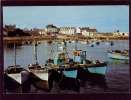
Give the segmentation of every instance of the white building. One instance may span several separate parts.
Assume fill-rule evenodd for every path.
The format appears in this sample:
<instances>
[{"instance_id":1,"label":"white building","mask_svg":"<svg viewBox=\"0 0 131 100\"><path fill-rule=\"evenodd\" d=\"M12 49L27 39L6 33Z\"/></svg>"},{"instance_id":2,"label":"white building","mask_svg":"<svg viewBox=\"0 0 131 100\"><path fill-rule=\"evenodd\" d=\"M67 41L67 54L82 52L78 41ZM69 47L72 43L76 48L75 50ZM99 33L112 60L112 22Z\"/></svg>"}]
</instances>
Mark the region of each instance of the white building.
<instances>
[{"instance_id":1,"label":"white building","mask_svg":"<svg viewBox=\"0 0 131 100\"><path fill-rule=\"evenodd\" d=\"M59 30L59 28L58 28L52 24L46 26L46 30L47 34L58 34Z\"/></svg>"},{"instance_id":2,"label":"white building","mask_svg":"<svg viewBox=\"0 0 131 100\"><path fill-rule=\"evenodd\" d=\"M113 35L116 36L129 36L129 32L113 32Z\"/></svg>"},{"instance_id":3,"label":"white building","mask_svg":"<svg viewBox=\"0 0 131 100\"><path fill-rule=\"evenodd\" d=\"M76 33L79 34L81 33L81 30L78 26L76 29Z\"/></svg>"},{"instance_id":4,"label":"white building","mask_svg":"<svg viewBox=\"0 0 131 100\"><path fill-rule=\"evenodd\" d=\"M39 32L40 35L46 35L46 30L44 29L40 29Z\"/></svg>"},{"instance_id":5,"label":"white building","mask_svg":"<svg viewBox=\"0 0 131 100\"><path fill-rule=\"evenodd\" d=\"M70 35L75 34L76 30L76 28L74 27L60 27L59 33L64 34Z\"/></svg>"},{"instance_id":6,"label":"white building","mask_svg":"<svg viewBox=\"0 0 131 100\"><path fill-rule=\"evenodd\" d=\"M82 27L81 30L82 35L92 37L96 35L97 31L95 28L90 29L89 27Z\"/></svg>"}]
</instances>

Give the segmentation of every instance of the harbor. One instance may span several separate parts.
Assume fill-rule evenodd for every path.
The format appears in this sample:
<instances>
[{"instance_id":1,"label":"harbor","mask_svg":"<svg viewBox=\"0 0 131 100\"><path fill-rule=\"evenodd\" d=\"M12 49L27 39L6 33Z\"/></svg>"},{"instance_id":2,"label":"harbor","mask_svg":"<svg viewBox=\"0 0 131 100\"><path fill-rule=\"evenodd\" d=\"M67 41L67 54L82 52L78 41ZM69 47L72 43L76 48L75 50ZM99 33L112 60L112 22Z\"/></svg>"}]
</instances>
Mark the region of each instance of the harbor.
<instances>
[{"instance_id":1,"label":"harbor","mask_svg":"<svg viewBox=\"0 0 131 100\"><path fill-rule=\"evenodd\" d=\"M124 5L114 6L113 5L107 6L79 6L32 6L16 7L18 6L10 7L3 7L3 24L2 28L4 61L3 75L4 77L4 93L9 94L75 94L103 94L107 93L112 94L119 94L117 93L128 94L129 92L130 83L129 74L129 34L130 36L129 27L129 6Z\"/></svg>"},{"instance_id":2,"label":"harbor","mask_svg":"<svg viewBox=\"0 0 131 100\"><path fill-rule=\"evenodd\" d=\"M79 91L75 91L78 89L70 89L67 84L71 85L71 87L75 84L76 84L74 80L70 80L64 79L66 83L66 84L60 83L62 84L60 87L59 82L57 82L57 77L55 77L56 81L51 81L50 84L50 88L51 87L50 91L43 89L43 86L47 86L44 83L42 87L41 85L42 88L38 87L38 83L34 83L34 79L32 80L28 79L30 80L21 87L25 89L21 89L17 88L19 90L11 89L6 89L6 92L9 93L12 91L20 93L25 93L23 92L30 93L44 93L48 94L67 93L67 90L69 94L72 93L76 94L79 93L98 93L102 92L109 93L114 92L119 93L119 89L124 92L128 92L128 85L129 81L127 77L129 76L129 71L128 73L129 68L129 64L126 62L122 60L112 59L108 57L108 50L122 50L130 48L128 47L129 45L128 40L121 40L115 41L117 40L113 41L114 45L112 45L108 42L100 42L99 45L96 43L87 44L83 44L83 42L78 41L77 44L75 42L71 42L67 41L67 50L69 58L73 58L73 53L71 52L76 49L76 45L78 50L82 50L87 52L86 57L87 59L95 61L99 59L100 62L106 62L107 64L106 72L102 75L88 74L81 77L85 80L79 80L78 78L79 87ZM48 58L50 58L54 59L55 56L58 51L58 42L52 42L51 44L46 41L42 41L44 42L40 42L37 46L37 59L38 63L40 66L45 65L46 62ZM28 65L34 63L34 46L35 45L32 44L28 45L16 46L16 66L17 64L21 66L23 67L21 68L28 69ZM5 45L4 52L4 61L7 63L4 63L4 69L6 70L8 66L13 65L14 61L12 58L14 54L14 48L7 48ZM56 66L51 69L54 69L53 74L53 76L57 76L59 68L59 66ZM119 77L123 77L123 79L118 84ZM126 82L127 86L120 88ZM79 74L82 73L83 75L83 72L79 70ZM61 89L61 87L63 88L64 86L65 90ZM95 45L92 48L91 44ZM125 79L124 77L126 77L126 81ZM73 77L75 76L70 75ZM79 64L75 65L78 66L78 65ZM53 70L49 69L51 70L50 72ZM52 75L49 76L52 77ZM75 88L78 86L74 87ZM112 87L114 86L115 88ZM109 87L107 88L104 87Z\"/></svg>"}]
</instances>

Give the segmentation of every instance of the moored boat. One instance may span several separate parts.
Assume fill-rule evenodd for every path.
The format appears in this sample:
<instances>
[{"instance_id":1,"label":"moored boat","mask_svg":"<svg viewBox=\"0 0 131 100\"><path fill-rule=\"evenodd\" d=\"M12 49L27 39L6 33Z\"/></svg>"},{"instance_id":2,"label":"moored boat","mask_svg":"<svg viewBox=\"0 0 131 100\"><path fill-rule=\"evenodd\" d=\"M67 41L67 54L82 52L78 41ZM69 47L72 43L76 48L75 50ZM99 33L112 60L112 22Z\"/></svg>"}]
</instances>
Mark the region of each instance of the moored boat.
<instances>
[{"instance_id":1,"label":"moored boat","mask_svg":"<svg viewBox=\"0 0 131 100\"><path fill-rule=\"evenodd\" d=\"M12 66L7 66L9 67L5 70L4 74L7 80L6 79L7 83L9 81L13 84L21 85L28 80L29 75L27 70L23 68L19 65L16 65ZM8 78L7 79L7 77L8 77Z\"/></svg>"},{"instance_id":2,"label":"moored boat","mask_svg":"<svg viewBox=\"0 0 131 100\"><path fill-rule=\"evenodd\" d=\"M88 65L90 66L87 65L84 69L89 71L90 73L94 74L98 74L105 75L106 73L106 69L107 65L104 61L104 63L94 64Z\"/></svg>"},{"instance_id":3,"label":"moored boat","mask_svg":"<svg viewBox=\"0 0 131 100\"><path fill-rule=\"evenodd\" d=\"M106 70L107 64L106 62L101 62L98 60L91 61L91 60L86 59L86 51L78 50L76 50L74 55L77 57L77 60L74 61L79 63L81 67L83 67L84 70L88 70L88 72L92 73L105 75L106 74Z\"/></svg>"},{"instance_id":4,"label":"moored boat","mask_svg":"<svg viewBox=\"0 0 131 100\"><path fill-rule=\"evenodd\" d=\"M37 43L36 41L34 48L35 63L34 64L30 64L28 65L28 69L31 74L30 73L33 82L36 87L42 89L49 90L50 89L49 84L49 74L48 69L44 66L45 67L40 66L37 60Z\"/></svg>"},{"instance_id":5,"label":"moored boat","mask_svg":"<svg viewBox=\"0 0 131 100\"><path fill-rule=\"evenodd\" d=\"M58 65L56 66L62 66L60 65L64 66L65 69L68 65L68 69L75 68L76 68L76 71L78 67L76 66L78 66L84 69L85 70L87 70L91 73L100 74L105 75L106 73L107 63L105 62L101 62L98 60L91 61L91 60L86 59L86 51L79 50L75 50L73 53L74 57L73 59L69 58L68 55L65 54L68 52L62 52L58 54L57 58L54 58L54 64ZM69 72L71 73L75 73L75 71L70 72L72 71ZM68 74L71 75L73 74ZM66 72L64 73L66 74ZM64 75L66 76L68 75Z\"/></svg>"},{"instance_id":6,"label":"moored boat","mask_svg":"<svg viewBox=\"0 0 131 100\"><path fill-rule=\"evenodd\" d=\"M114 59L125 60L129 60L129 55L128 50L124 50L123 52L119 50L114 50L116 51L108 51L108 57Z\"/></svg>"},{"instance_id":7,"label":"moored boat","mask_svg":"<svg viewBox=\"0 0 131 100\"><path fill-rule=\"evenodd\" d=\"M14 65L10 66L8 66L6 70L4 72L5 88L10 88L11 86L13 90L15 88L21 86L26 82L27 82L29 78L29 74L28 71L19 65L16 64L16 46L14 42Z\"/></svg>"},{"instance_id":8,"label":"moored boat","mask_svg":"<svg viewBox=\"0 0 131 100\"><path fill-rule=\"evenodd\" d=\"M100 43L101 42L97 40L96 43L96 45L99 45Z\"/></svg>"},{"instance_id":9,"label":"moored boat","mask_svg":"<svg viewBox=\"0 0 131 100\"><path fill-rule=\"evenodd\" d=\"M35 86L42 89L48 90L49 88L49 84L48 83L49 79L48 81L49 75L48 70L44 68L43 68L38 64L31 64L27 67L29 68L29 72L31 73L32 80Z\"/></svg>"},{"instance_id":10,"label":"moored boat","mask_svg":"<svg viewBox=\"0 0 131 100\"><path fill-rule=\"evenodd\" d=\"M112 42L111 40L110 45L113 46L114 44L113 40Z\"/></svg>"}]
</instances>

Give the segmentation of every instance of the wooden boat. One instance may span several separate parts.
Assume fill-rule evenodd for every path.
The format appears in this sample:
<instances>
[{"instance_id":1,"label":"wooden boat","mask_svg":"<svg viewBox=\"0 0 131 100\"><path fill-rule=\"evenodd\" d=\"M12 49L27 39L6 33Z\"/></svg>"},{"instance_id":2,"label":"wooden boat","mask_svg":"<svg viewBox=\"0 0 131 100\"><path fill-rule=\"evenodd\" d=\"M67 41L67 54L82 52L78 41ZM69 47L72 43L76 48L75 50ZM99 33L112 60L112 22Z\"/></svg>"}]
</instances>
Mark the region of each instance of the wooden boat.
<instances>
[{"instance_id":1,"label":"wooden boat","mask_svg":"<svg viewBox=\"0 0 131 100\"><path fill-rule=\"evenodd\" d=\"M61 77L58 75L61 79L60 79L62 83L63 84L65 85L73 83L77 89L78 91L79 89L79 79L81 79L81 77L77 77L82 75L78 75L80 73L81 74L80 70L78 69L82 69L86 72L85 73L89 74L88 73L92 74L105 75L106 73L106 66L107 66L106 62L101 62L97 60L96 62L93 62L86 59L86 51L79 50L75 50L73 53L74 55L74 59L69 58L68 54L66 50L66 46L62 48L61 48L54 58L53 60L52 58L52 65L50 65L51 68L59 72L57 73L60 73ZM71 83L66 82L65 81L70 80ZM76 45L75 44L75 49L77 49ZM75 80L73 81L71 82L71 80ZM89 78L91 77L86 77ZM59 85L62 86L64 85ZM60 47L62 47L61 45ZM64 83L66 83L68 83L66 84ZM63 81L64 79L64 82Z\"/></svg>"},{"instance_id":2,"label":"wooden boat","mask_svg":"<svg viewBox=\"0 0 131 100\"><path fill-rule=\"evenodd\" d=\"M7 66L9 67L5 70L4 74L7 80L5 81L9 81L13 84L21 85L28 80L29 76L28 71L25 69L21 67L19 66L21 65L15 65L13 66Z\"/></svg>"},{"instance_id":3,"label":"wooden boat","mask_svg":"<svg viewBox=\"0 0 131 100\"><path fill-rule=\"evenodd\" d=\"M47 89L49 89L49 84L48 83L49 79L48 81L49 75L48 70L46 68L42 68L39 64L31 64L27 67L29 68L29 72L31 73L31 77L33 82L35 86L41 89L49 90Z\"/></svg>"},{"instance_id":4,"label":"wooden boat","mask_svg":"<svg viewBox=\"0 0 131 100\"><path fill-rule=\"evenodd\" d=\"M106 69L107 65L106 62L101 63L93 64L93 63L89 65L86 65L84 69L83 67L84 70L88 71L93 74L98 74L105 75L106 73Z\"/></svg>"},{"instance_id":5,"label":"wooden boat","mask_svg":"<svg viewBox=\"0 0 131 100\"><path fill-rule=\"evenodd\" d=\"M68 67L69 68L64 67L64 69L60 69L60 70L62 73L61 81L59 83L60 88L65 89L71 89L76 91L79 92L80 88L80 82L77 76L78 76L78 70L76 68L72 68Z\"/></svg>"},{"instance_id":6,"label":"wooden boat","mask_svg":"<svg viewBox=\"0 0 131 100\"><path fill-rule=\"evenodd\" d=\"M99 60L93 61L89 61L91 60L86 59L86 51L79 50L75 50L73 53L74 57L74 59L70 59L67 54L67 52L60 52L57 57L57 58L54 59L54 64L58 66L65 66L62 68L69 68L67 69L77 68L73 70L75 71L69 71L71 73L75 73L73 74L67 74L69 75L65 74L69 72L68 71L66 72L65 73L64 72L65 76L71 77L75 77L71 75L75 75L76 71L74 70L77 70L78 66L84 69L85 70L87 70L91 73L100 74L104 75L106 74L106 70L107 64L106 62L100 62Z\"/></svg>"},{"instance_id":7,"label":"wooden boat","mask_svg":"<svg viewBox=\"0 0 131 100\"><path fill-rule=\"evenodd\" d=\"M12 89L16 87L22 86L27 80L28 82L29 76L29 75L28 71L19 65L16 65L16 51L15 42L14 45L14 52L15 50L14 56L15 60L14 58L14 65L10 66L8 66L6 70L4 72L5 88L7 88L10 87L8 88L12 87Z\"/></svg>"},{"instance_id":8,"label":"wooden boat","mask_svg":"<svg viewBox=\"0 0 131 100\"><path fill-rule=\"evenodd\" d=\"M35 59L35 63L34 64L30 64L28 65L28 69L31 74L31 77L33 82L36 87L42 89L49 90L49 82L48 84L49 80L49 76L48 69L45 67L43 67L38 64L37 57L37 43L36 41L34 48L34 50L35 54L34 52Z\"/></svg>"},{"instance_id":9,"label":"wooden boat","mask_svg":"<svg viewBox=\"0 0 131 100\"><path fill-rule=\"evenodd\" d=\"M91 73L100 74L105 75L106 73L106 69L107 65L106 62L100 62L99 60L93 61L89 61L91 60L86 59L86 51L79 50L75 50L74 55L76 55L74 56L78 58L73 60L78 63L79 65L80 63L81 68L82 66L84 70L87 70Z\"/></svg>"},{"instance_id":10,"label":"wooden boat","mask_svg":"<svg viewBox=\"0 0 131 100\"><path fill-rule=\"evenodd\" d=\"M108 57L114 59L125 60L129 60L129 55L128 50L124 50L123 52L119 50L114 50L116 51L108 51Z\"/></svg>"},{"instance_id":11,"label":"wooden boat","mask_svg":"<svg viewBox=\"0 0 131 100\"><path fill-rule=\"evenodd\" d=\"M77 78L77 69L73 70L75 69L71 70L70 69L70 65L67 50L66 52L66 47L62 47L66 44L63 45L62 43L63 46L59 46L62 48L58 50L60 51L58 52L57 52L56 56L55 56L53 61L56 66L58 66L59 69L65 77L73 78Z\"/></svg>"}]
</instances>

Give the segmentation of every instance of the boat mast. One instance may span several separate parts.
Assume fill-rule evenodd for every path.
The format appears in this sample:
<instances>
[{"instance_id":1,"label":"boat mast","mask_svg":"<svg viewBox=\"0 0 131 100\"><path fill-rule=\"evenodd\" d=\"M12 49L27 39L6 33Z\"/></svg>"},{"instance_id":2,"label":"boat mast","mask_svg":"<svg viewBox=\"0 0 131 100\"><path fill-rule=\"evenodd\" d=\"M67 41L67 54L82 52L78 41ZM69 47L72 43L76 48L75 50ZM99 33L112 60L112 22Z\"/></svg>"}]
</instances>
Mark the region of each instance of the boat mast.
<instances>
[{"instance_id":1,"label":"boat mast","mask_svg":"<svg viewBox=\"0 0 131 100\"><path fill-rule=\"evenodd\" d=\"M63 40L64 44L63 52L64 50L64 52L67 56L68 59L69 57L67 50L67 44L65 40Z\"/></svg>"},{"instance_id":2,"label":"boat mast","mask_svg":"<svg viewBox=\"0 0 131 100\"><path fill-rule=\"evenodd\" d=\"M77 49L77 44L78 40L76 38L75 43L75 52Z\"/></svg>"},{"instance_id":3,"label":"boat mast","mask_svg":"<svg viewBox=\"0 0 131 100\"><path fill-rule=\"evenodd\" d=\"M35 64L38 64L37 53L37 41L35 41L34 46L34 54L35 58L34 56Z\"/></svg>"},{"instance_id":4,"label":"boat mast","mask_svg":"<svg viewBox=\"0 0 131 100\"><path fill-rule=\"evenodd\" d=\"M16 43L14 41L14 64L16 67Z\"/></svg>"},{"instance_id":5,"label":"boat mast","mask_svg":"<svg viewBox=\"0 0 131 100\"><path fill-rule=\"evenodd\" d=\"M75 51L77 51L77 45L78 41L79 40L75 39ZM74 61L76 57L74 54Z\"/></svg>"}]
</instances>

